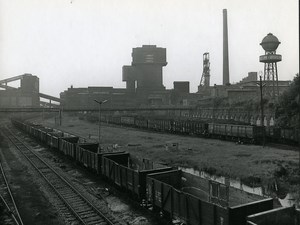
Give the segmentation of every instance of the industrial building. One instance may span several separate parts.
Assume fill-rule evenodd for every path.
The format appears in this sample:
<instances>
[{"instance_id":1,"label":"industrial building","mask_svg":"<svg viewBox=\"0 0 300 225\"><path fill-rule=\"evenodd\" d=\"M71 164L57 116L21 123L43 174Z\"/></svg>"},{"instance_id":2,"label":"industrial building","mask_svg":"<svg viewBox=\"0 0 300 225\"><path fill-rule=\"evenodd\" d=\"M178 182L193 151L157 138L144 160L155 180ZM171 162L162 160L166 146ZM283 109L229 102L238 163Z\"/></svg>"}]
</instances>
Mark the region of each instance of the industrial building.
<instances>
[{"instance_id":1,"label":"industrial building","mask_svg":"<svg viewBox=\"0 0 300 225\"><path fill-rule=\"evenodd\" d=\"M3 80L0 81L0 87L4 90L0 90L0 107L4 108L5 107L11 108L12 107L39 107L40 103L39 94L39 79L38 77L31 74L25 74L23 75ZM7 85L7 84L16 80L20 80L20 87L18 88L14 88Z\"/></svg>"},{"instance_id":2,"label":"industrial building","mask_svg":"<svg viewBox=\"0 0 300 225\"><path fill-rule=\"evenodd\" d=\"M21 108L27 107L25 108L39 107L42 105L52 108L53 102L59 103L61 99L46 94L40 93L39 88L39 78L33 74L25 74L21 75L2 80L0 80L0 88L3 88L0 91L0 108L16 108L23 107ZM8 85L10 82L20 81L19 87L13 87ZM48 102L42 101L41 99L50 101Z\"/></svg>"},{"instance_id":3,"label":"industrial building","mask_svg":"<svg viewBox=\"0 0 300 225\"><path fill-rule=\"evenodd\" d=\"M177 105L187 105L191 104L191 99L195 99L195 94L190 94L189 81L175 81L173 89L167 91L163 83L163 67L167 65L166 56L166 49L158 47L154 45L144 45L141 47L133 48L132 53L132 60L131 65L124 65L122 69L122 79L126 84L126 88L100 87L75 88L71 86L68 90L61 93L60 96L63 102L64 108L71 109L79 108L88 109L92 109L97 107L97 105L94 101L94 99L104 99L108 100L104 107L133 107Z\"/></svg>"},{"instance_id":4,"label":"industrial building","mask_svg":"<svg viewBox=\"0 0 300 225\"><path fill-rule=\"evenodd\" d=\"M143 45L142 47L134 48L132 52L132 61L131 66L123 66L123 79L126 83L126 89L130 92L142 92L142 93L146 92L161 91L165 90L162 80L163 76L163 66L167 66L166 55L166 48L158 48L154 45Z\"/></svg>"},{"instance_id":5,"label":"industrial building","mask_svg":"<svg viewBox=\"0 0 300 225\"><path fill-rule=\"evenodd\" d=\"M97 106L93 99L104 99L108 100L104 107L132 107L163 106L195 106L206 101L208 99L213 99L217 97L226 98L229 105L251 99L255 99L259 100L260 92L258 84L258 76L257 72L250 72L239 82L235 84L230 84L229 70L228 47L226 47L228 40L227 31L224 32L223 77L223 85L210 85L210 69L209 52L203 53L203 71L200 83L197 93L190 93L189 81L174 81L174 85L173 89L167 90L163 84L163 67L167 65L166 49L158 47L154 45L144 45L141 47L133 48L131 65L124 65L122 69L122 77L124 82L126 82L126 88L100 87L74 88L69 88L60 95L65 109L95 109ZM266 85L265 90L276 87L276 97L289 87L291 81L279 81L277 74L275 79L270 79L270 76L265 76L264 82ZM275 39L277 46L278 39L270 34L262 40L263 45L271 45ZM277 65L271 60L272 68L277 69ZM267 95L270 91L266 92L265 97L271 97ZM270 69L266 69L265 73L269 72ZM225 29L227 29L227 22L225 23ZM266 53L268 58L271 53ZM225 11L224 21L227 15ZM263 63L267 61L261 59Z\"/></svg>"},{"instance_id":6,"label":"industrial building","mask_svg":"<svg viewBox=\"0 0 300 225\"><path fill-rule=\"evenodd\" d=\"M37 76L27 74L0 81L0 87L6 90L0 90L0 107L36 107L41 105L40 98L44 98L52 101L61 102L64 109L97 109L97 105L94 100L108 100L103 107L114 108L134 108L156 106L154 107L167 106L192 106L203 105L203 103L211 104L211 100L217 98L226 98L226 104L232 104L251 99L258 99L260 95L260 90L257 84L258 78L257 72L250 72L239 82L234 84L230 82L228 35L227 10L223 9L223 78L222 85L210 85L210 56L208 51L203 54L203 70L197 93L190 93L190 85L189 81L174 81L174 85L172 89L166 89L163 83L163 69L167 64L167 49L153 45L144 45L140 47L133 48L131 53L132 59L131 64L122 66L122 81L126 83L126 88L100 87L93 86L87 87L71 87L61 93L59 99L39 92L39 80ZM281 55L276 54L276 50L280 42L273 34L269 33L260 43L265 51L264 55L260 56L259 61L264 63L264 69L265 97L274 99L290 86L290 81L278 81L277 62L281 61ZM20 88L15 88L10 87L6 84L19 79L21 82Z\"/></svg>"}]
</instances>

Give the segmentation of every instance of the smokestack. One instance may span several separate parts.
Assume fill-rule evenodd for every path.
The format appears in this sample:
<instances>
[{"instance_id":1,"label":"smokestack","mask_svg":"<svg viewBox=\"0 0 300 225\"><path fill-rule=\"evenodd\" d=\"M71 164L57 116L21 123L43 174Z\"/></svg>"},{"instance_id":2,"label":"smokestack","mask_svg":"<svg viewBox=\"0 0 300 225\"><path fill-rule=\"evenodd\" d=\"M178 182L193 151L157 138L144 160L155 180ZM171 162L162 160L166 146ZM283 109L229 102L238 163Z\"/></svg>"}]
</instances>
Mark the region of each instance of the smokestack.
<instances>
[{"instance_id":1,"label":"smokestack","mask_svg":"<svg viewBox=\"0 0 300 225\"><path fill-rule=\"evenodd\" d=\"M227 17L227 9L223 9L223 85L227 85L230 84L229 81L229 66L228 41L228 34Z\"/></svg>"}]
</instances>

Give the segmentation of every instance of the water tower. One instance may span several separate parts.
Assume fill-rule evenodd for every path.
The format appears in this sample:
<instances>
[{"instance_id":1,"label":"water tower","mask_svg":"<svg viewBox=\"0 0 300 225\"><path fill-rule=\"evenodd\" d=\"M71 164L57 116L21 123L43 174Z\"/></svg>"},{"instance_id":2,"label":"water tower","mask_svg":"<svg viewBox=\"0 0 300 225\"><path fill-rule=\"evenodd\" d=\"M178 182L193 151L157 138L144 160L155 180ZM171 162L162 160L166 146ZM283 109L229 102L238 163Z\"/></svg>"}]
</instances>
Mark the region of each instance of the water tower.
<instances>
[{"instance_id":1,"label":"water tower","mask_svg":"<svg viewBox=\"0 0 300 225\"><path fill-rule=\"evenodd\" d=\"M265 36L260 44L265 51L265 54L260 56L259 59L260 62L264 63L264 80L267 85L265 88L265 94L269 97L275 99L275 97L279 95L278 82L278 77L277 62L281 61L282 60L282 56L278 54L276 54L276 50L278 47L280 43L277 37L275 36L271 33L269 33L266 37Z\"/></svg>"}]
</instances>

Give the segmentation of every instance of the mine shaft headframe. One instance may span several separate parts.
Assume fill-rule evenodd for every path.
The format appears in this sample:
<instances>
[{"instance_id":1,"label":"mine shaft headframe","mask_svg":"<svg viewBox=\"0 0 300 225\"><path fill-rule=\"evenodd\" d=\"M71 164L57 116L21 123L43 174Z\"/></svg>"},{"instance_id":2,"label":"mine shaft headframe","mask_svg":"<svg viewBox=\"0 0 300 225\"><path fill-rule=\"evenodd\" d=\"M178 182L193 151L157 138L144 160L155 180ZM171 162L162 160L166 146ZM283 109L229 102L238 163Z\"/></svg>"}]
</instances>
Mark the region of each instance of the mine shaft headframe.
<instances>
[{"instance_id":1,"label":"mine shaft headframe","mask_svg":"<svg viewBox=\"0 0 300 225\"><path fill-rule=\"evenodd\" d=\"M200 86L210 86L210 68L209 53L207 52L206 51L203 55L203 71L200 83Z\"/></svg>"}]
</instances>

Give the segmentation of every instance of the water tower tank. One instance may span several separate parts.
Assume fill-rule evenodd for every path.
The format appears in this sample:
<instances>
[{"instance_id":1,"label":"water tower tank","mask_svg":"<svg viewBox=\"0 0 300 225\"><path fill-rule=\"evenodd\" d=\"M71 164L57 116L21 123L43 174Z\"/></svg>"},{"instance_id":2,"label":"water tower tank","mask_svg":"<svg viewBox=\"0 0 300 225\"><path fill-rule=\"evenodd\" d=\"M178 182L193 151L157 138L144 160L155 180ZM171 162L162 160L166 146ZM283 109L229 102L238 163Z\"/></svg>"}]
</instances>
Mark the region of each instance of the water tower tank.
<instances>
[{"instance_id":1,"label":"water tower tank","mask_svg":"<svg viewBox=\"0 0 300 225\"><path fill-rule=\"evenodd\" d=\"M266 37L265 36L260 44L265 51L268 52L272 52L276 51L277 48L281 42L279 42L278 38L271 33L269 33Z\"/></svg>"}]
</instances>

